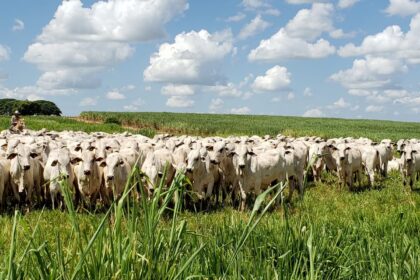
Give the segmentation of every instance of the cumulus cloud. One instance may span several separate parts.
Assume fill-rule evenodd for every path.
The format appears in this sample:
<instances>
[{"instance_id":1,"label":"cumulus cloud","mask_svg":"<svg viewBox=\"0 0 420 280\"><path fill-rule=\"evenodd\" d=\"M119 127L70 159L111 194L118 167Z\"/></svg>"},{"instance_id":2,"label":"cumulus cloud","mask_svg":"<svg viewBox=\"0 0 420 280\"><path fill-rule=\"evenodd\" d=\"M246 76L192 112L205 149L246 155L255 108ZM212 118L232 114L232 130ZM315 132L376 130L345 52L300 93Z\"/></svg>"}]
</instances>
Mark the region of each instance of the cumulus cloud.
<instances>
[{"instance_id":1,"label":"cumulus cloud","mask_svg":"<svg viewBox=\"0 0 420 280\"><path fill-rule=\"evenodd\" d=\"M198 31L200 32L192 31L187 33L183 32L175 37L175 42L171 44L165 43L160 46L158 52L153 54L150 59L150 64L144 72L144 77L146 81L175 83L186 84L195 84L210 85L225 79L220 73L220 61L227 55L233 51L232 40L232 35L230 31L226 31L212 34L205 30Z\"/></svg>"},{"instance_id":2,"label":"cumulus cloud","mask_svg":"<svg viewBox=\"0 0 420 280\"><path fill-rule=\"evenodd\" d=\"M336 101L331 105L328 106L329 109L342 109L347 108L351 106L351 104L345 101L342 97Z\"/></svg>"},{"instance_id":3,"label":"cumulus cloud","mask_svg":"<svg viewBox=\"0 0 420 280\"><path fill-rule=\"evenodd\" d=\"M238 35L239 39L245 39L249 37L253 36L263 31L271 25L267 22L262 19L261 15L257 15L254 19L243 27Z\"/></svg>"},{"instance_id":4,"label":"cumulus cloud","mask_svg":"<svg viewBox=\"0 0 420 280\"><path fill-rule=\"evenodd\" d=\"M23 21L19 19L15 19L14 22L14 24L12 28L13 31L19 31L24 30L25 26L24 22Z\"/></svg>"},{"instance_id":5,"label":"cumulus cloud","mask_svg":"<svg viewBox=\"0 0 420 280\"><path fill-rule=\"evenodd\" d=\"M139 111L139 108L144 105L145 102L140 98L139 98L135 100L130 104L123 106L123 108L125 111L136 112L134 111Z\"/></svg>"},{"instance_id":6,"label":"cumulus cloud","mask_svg":"<svg viewBox=\"0 0 420 280\"><path fill-rule=\"evenodd\" d=\"M243 0L242 3L246 8L254 9L263 7L267 7L269 6L267 2L266 4L266 0Z\"/></svg>"},{"instance_id":7,"label":"cumulus cloud","mask_svg":"<svg viewBox=\"0 0 420 280\"><path fill-rule=\"evenodd\" d=\"M106 96L107 99L114 100L121 100L126 98L124 94L123 94L118 91L109 91Z\"/></svg>"},{"instance_id":8,"label":"cumulus cloud","mask_svg":"<svg viewBox=\"0 0 420 280\"><path fill-rule=\"evenodd\" d=\"M413 15L419 12L420 12L420 2L413 0L390 0L390 5L386 8L385 12L391 15L408 16Z\"/></svg>"},{"instance_id":9,"label":"cumulus cloud","mask_svg":"<svg viewBox=\"0 0 420 280\"><path fill-rule=\"evenodd\" d=\"M252 111L246 106L242 107L236 108L233 108L229 111L233 114L238 114L243 115L248 114Z\"/></svg>"},{"instance_id":10,"label":"cumulus cloud","mask_svg":"<svg viewBox=\"0 0 420 280\"><path fill-rule=\"evenodd\" d=\"M40 99L41 96L64 95L72 94L78 92L74 90L46 90L42 88L35 86L27 86L11 88L3 87L0 84L0 95L4 98L9 98L22 99L22 100L26 99L31 100Z\"/></svg>"},{"instance_id":11,"label":"cumulus cloud","mask_svg":"<svg viewBox=\"0 0 420 280\"><path fill-rule=\"evenodd\" d=\"M83 107L94 106L96 106L98 102L99 97L87 97L85 98L84 98L80 101L79 105Z\"/></svg>"},{"instance_id":12,"label":"cumulus cloud","mask_svg":"<svg viewBox=\"0 0 420 280\"><path fill-rule=\"evenodd\" d=\"M406 67L398 60L381 57L368 56L364 59L356 59L353 63L352 69L342 70L332 75L330 78L339 83L346 88L354 90L366 89L383 88L391 83L391 76L397 72L405 71Z\"/></svg>"},{"instance_id":13,"label":"cumulus cloud","mask_svg":"<svg viewBox=\"0 0 420 280\"><path fill-rule=\"evenodd\" d=\"M314 3L310 9L302 9L297 13L295 17L290 20L285 27L281 28L278 32L268 39L262 40L257 48L252 50L248 56L249 59L253 61L257 60L276 61L287 58L320 58L328 56L335 53L335 47L324 39L318 39L323 33L335 30L332 20L334 8L332 4L322 3Z\"/></svg>"},{"instance_id":14,"label":"cumulus cloud","mask_svg":"<svg viewBox=\"0 0 420 280\"><path fill-rule=\"evenodd\" d=\"M325 115L323 111L321 109L317 108L312 108L314 109L310 109L303 113L305 114L301 115L304 117L325 117Z\"/></svg>"},{"instance_id":15,"label":"cumulus cloud","mask_svg":"<svg viewBox=\"0 0 420 280\"><path fill-rule=\"evenodd\" d=\"M370 105L366 107L365 110L366 112L371 113L381 112L383 110L383 106L380 106Z\"/></svg>"},{"instance_id":16,"label":"cumulus cloud","mask_svg":"<svg viewBox=\"0 0 420 280\"><path fill-rule=\"evenodd\" d=\"M291 75L286 68L278 65L277 65L272 68L266 71L265 75L256 77L256 78L252 85L252 88L257 91L276 91L281 90L286 88L290 85L291 81L290 77Z\"/></svg>"},{"instance_id":17,"label":"cumulus cloud","mask_svg":"<svg viewBox=\"0 0 420 280\"><path fill-rule=\"evenodd\" d=\"M38 81L37 86L53 89L58 88L94 88L100 85L99 73L130 57L135 50L129 44L136 42L144 42L165 36L164 25L174 17L180 14L188 8L187 0L146 0L142 1L130 0L119 0L97 1L90 7L84 7L80 0L63 1L57 9L53 19L45 26L35 42L28 47L23 59L27 62L35 64L43 73Z\"/></svg>"},{"instance_id":18,"label":"cumulus cloud","mask_svg":"<svg viewBox=\"0 0 420 280\"><path fill-rule=\"evenodd\" d=\"M161 92L163 95L174 96L183 96L194 95L195 91L193 87L189 85L178 85L170 84L161 88Z\"/></svg>"},{"instance_id":19,"label":"cumulus cloud","mask_svg":"<svg viewBox=\"0 0 420 280\"><path fill-rule=\"evenodd\" d=\"M10 56L10 49L7 47L0 44L0 61L8 60Z\"/></svg>"},{"instance_id":20,"label":"cumulus cloud","mask_svg":"<svg viewBox=\"0 0 420 280\"><path fill-rule=\"evenodd\" d=\"M194 101L185 96L172 96L167 100L166 105L166 106L176 108L186 108L191 107L194 105Z\"/></svg>"},{"instance_id":21,"label":"cumulus cloud","mask_svg":"<svg viewBox=\"0 0 420 280\"><path fill-rule=\"evenodd\" d=\"M214 98L216 99L212 99L210 104L209 107L210 112L215 112L219 110L223 107L224 103L224 101L220 98Z\"/></svg>"},{"instance_id":22,"label":"cumulus cloud","mask_svg":"<svg viewBox=\"0 0 420 280\"><path fill-rule=\"evenodd\" d=\"M339 0L338 4L337 5L339 8L344 9L352 7L353 5L360 1L361 0Z\"/></svg>"},{"instance_id":23,"label":"cumulus cloud","mask_svg":"<svg viewBox=\"0 0 420 280\"><path fill-rule=\"evenodd\" d=\"M246 18L246 15L244 13L240 12L235 15L231 16L226 19L226 22L237 22L241 21Z\"/></svg>"},{"instance_id":24,"label":"cumulus cloud","mask_svg":"<svg viewBox=\"0 0 420 280\"><path fill-rule=\"evenodd\" d=\"M307 87L304 89L303 96L305 97L309 97L313 96L313 92L312 92L311 88Z\"/></svg>"}]
</instances>

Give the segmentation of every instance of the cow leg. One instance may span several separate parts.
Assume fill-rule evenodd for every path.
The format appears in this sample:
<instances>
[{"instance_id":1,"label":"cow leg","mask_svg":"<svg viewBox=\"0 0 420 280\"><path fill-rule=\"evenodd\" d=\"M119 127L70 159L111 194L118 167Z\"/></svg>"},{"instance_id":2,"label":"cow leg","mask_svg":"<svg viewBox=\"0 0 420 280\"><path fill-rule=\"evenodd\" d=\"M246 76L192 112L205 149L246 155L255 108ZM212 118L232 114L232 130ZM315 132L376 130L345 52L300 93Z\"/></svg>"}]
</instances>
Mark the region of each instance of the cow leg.
<instances>
[{"instance_id":1,"label":"cow leg","mask_svg":"<svg viewBox=\"0 0 420 280\"><path fill-rule=\"evenodd\" d=\"M20 196L18 191L18 187L17 184L16 184L13 182L11 182L12 188L14 195L15 199L19 202L20 202Z\"/></svg>"},{"instance_id":2,"label":"cow leg","mask_svg":"<svg viewBox=\"0 0 420 280\"><path fill-rule=\"evenodd\" d=\"M240 188L241 200L241 202L240 211L244 211L246 206L247 195L244 189L242 188Z\"/></svg>"},{"instance_id":3,"label":"cow leg","mask_svg":"<svg viewBox=\"0 0 420 280\"><path fill-rule=\"evenodd\" d=\"M290 203L292 198L295 187L295 183L292 177L288 179L289 183L289 189L288 202Z\"/></svg>"}]
</instances>

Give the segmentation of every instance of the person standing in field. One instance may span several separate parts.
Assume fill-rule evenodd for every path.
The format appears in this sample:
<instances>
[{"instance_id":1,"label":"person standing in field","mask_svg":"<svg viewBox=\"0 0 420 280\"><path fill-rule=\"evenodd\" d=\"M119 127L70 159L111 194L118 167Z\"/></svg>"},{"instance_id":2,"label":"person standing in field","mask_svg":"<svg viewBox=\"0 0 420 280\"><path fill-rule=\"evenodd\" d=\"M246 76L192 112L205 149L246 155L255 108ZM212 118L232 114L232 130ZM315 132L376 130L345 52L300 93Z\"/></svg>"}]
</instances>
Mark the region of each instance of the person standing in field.
<instances>
[{"instance_id":1,"label":"person standing in field","mask_svg":"<svg viewBox=\"0 0 420 280\"><path fill-rule=\"evenodd\" d=\"M17 109L12 116L11 119L11 123L10 130L12 131L16 131L20 129L18 127L21 122L21 116L19 111Z\"/></svg>"}]
</instances>

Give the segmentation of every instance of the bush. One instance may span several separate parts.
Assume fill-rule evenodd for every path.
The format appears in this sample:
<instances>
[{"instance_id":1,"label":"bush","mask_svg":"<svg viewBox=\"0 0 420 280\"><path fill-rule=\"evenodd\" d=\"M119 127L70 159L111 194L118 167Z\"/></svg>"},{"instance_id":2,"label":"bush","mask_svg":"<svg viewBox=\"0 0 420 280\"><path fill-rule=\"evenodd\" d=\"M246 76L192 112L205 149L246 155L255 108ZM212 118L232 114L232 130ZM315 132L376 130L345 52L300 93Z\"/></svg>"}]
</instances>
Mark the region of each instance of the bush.
<instances>
[{"instance_id":1,"label":"bush","mask_svg":"<svg viewBox=\"0 0 420 280\"><path fill-rule=\"evenodd\" d=\"M104 122L105 123L110 124L114 124L121 125L121 121L115 117L107 117Z\"/></svg>"}]
</instances>

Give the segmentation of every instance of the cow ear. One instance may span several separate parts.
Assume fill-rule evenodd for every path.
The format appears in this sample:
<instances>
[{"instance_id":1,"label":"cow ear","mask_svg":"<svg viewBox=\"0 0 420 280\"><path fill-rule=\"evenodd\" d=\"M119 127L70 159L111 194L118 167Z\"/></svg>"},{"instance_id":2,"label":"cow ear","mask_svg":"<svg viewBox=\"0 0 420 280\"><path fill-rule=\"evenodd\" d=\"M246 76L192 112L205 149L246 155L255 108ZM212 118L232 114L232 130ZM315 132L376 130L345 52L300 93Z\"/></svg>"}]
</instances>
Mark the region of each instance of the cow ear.
<instances>
[{"instance_id":1,"label":"cow ear","mask_svg":"<svg viewBox=\"0 0 420 280\"><path fill-rule=\"evenodd\" d=\"M106 166L106 162L104 161L100 163L100 167L105 167Z\"/></svg>"},{"instance_id":2,"label":"cow ear","mask_svg":"<svg viewBox=\"0 0 420 280\"><path fill-rule=\"evenodd\" d=\"M1 146L2 150L6 151L7 149L7 144L4 144Z\"/></svg>"},{"instance_id":3,"label":"cow ear","mask_svg":"<svg viewBox=\"0 0 420 280\"><path fill-rule=\"evenodd\" d=\"M51 164L51 166L56 166L58 162L58 160L54 160Z\"/></svg>"},{"instance_id":4,"label":"cow ear","mask_svg":"<svg viewBox=\"0 0 420 280\"><path fill-rule=\"evenodd\" d=\"M8 159L10 160L16 157L17 155L17 153L12 153L8 155L7 158Z\"/></svg>"}]
</instances>

